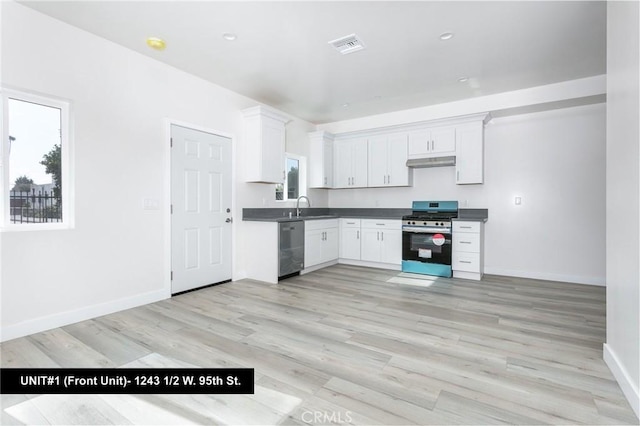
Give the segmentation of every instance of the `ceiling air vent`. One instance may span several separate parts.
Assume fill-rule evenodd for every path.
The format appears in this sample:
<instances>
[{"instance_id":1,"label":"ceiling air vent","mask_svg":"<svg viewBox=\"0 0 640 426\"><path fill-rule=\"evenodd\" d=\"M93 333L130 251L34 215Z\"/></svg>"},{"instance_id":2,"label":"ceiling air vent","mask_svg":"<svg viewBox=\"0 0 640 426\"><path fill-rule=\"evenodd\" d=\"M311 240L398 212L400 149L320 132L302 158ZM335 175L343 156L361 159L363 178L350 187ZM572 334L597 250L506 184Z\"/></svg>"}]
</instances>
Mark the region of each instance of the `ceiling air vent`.
<instances>
[{"instance_id":1,"label":"ceiling air vent","mask_svg":"<svg viewBox=\"0 0 640 426\"><path fill-rule=\"evenodd\" d=\"M360 38L356 34L352 34L329 42L335 49L339 52L344 55L359 51L365 48L364 44Z\"/></svg>"}]
</instances>

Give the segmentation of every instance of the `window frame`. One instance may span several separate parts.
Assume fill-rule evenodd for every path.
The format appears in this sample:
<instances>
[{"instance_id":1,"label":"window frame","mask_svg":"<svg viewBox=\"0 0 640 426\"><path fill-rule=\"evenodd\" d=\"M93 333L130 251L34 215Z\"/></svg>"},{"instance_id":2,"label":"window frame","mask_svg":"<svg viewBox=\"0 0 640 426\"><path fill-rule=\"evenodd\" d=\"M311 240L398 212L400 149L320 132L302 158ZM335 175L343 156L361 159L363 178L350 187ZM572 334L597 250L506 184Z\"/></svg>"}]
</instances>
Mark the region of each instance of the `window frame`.
<instances>
[{"instance_id":1,"label":"window frame","mask_svg":"<svg viewBox=\"0 0 640 426\"><path fill-rule=\"evenodd\" d=\"M74 210L73 185L71 167L73 147L73 139L71 135L71 105L69 101L53 97L36 94L4 87L0 87L0 104L1 114L0 127L3 141L0 145L0 187L3 195L0 199L0 232L15 231L29 231L60 230L73 228L74 222L73 214ZM53 223L25 223L21 224L11 223L9 195L11 186L9 168L9 129L8 123L9 115L8 104L10 99L32 103L60 110L61 152L61 177L62 221Z\"/></svg>"},{"instance_id":2,"label":"window frame","mask_svg":"<svg viewBox=\"0 0 640 426\"><path fill-rule=\"evenodd\" d=\"M298 183L299 187L298 196L307 196L307 170L306 157L299 155L285 152L284 159L284 174L285 178L283 184L283 199L281 200L275 199L276 195L274 190L274 198L276 202L280 203L292 201L296 201L298 198L292 199L288 198L288 180L287 165L288 159L297 160L299 165L298 178Z\"/></svg>"}]
</instances>

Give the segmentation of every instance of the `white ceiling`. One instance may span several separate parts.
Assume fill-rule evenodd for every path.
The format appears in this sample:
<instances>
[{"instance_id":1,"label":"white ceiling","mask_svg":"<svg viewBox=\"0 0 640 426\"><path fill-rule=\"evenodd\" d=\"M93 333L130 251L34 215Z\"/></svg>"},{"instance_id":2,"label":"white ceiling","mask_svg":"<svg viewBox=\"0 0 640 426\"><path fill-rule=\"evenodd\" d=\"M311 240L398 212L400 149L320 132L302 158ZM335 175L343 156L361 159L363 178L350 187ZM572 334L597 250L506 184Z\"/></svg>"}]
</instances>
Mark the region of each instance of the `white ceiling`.
<instances>
[{"instance_id":1,"label":"white ceiling","mask_svg":"<svg viewBox=\"0 0 640 426\"><path fill-rule=\"evenodd\" d=\"M142 2L100 1L27 1L25 5L200 77L314 123L323 123L508 91L606 73L606 3L593 1L471 2L324 1L308 2L229 2L146 1ZM355 33L365 42L366 49L349 55L340 55L327 41ZM161 52L151 50L144 42L149 35L166 39L167 49ZM237 41L223 40L222 33L237 33ZM441 42L439 35L445 32L455 33L451 40ZM463 76L470 78L465 84L457 81Z\"/></svg>"}]
</instances>

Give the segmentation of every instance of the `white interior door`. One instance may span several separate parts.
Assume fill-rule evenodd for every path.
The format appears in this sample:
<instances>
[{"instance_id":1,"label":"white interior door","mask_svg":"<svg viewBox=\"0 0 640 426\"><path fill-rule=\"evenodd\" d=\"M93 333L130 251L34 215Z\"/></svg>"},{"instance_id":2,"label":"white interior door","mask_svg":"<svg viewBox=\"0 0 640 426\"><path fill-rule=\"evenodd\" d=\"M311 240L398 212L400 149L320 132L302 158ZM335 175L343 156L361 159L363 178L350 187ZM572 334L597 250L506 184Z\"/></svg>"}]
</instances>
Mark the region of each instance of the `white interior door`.
<instances>
[{"instance_id":1,"label":"white interior door","mask_svg":"<svg viewBox=\"0 0 640 426\"><path fill-rule=\"evenodd\" d=\"M229 138L176 125L171 125L172 146L171 155L171 189L172 211L171 230L172 264L172 294L181 292L231 279L231 142Z\"/></svg>"}]
</instances>

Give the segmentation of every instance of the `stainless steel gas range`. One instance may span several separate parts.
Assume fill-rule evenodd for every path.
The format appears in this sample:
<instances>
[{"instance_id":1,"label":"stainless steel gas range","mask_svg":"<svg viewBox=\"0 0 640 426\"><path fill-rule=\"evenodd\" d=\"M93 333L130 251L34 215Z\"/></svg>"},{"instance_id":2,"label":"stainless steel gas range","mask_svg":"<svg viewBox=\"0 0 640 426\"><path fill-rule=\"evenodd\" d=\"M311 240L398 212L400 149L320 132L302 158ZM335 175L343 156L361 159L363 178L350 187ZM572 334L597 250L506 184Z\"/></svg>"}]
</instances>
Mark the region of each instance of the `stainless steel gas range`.
<instances>
[{"instance_id":1,"label":"stainless steel gas range","mask_svg":"<svg viewBox=\"0 0 640 426\"><path fill-rule=\"evenodd\" d=\"M413 201L412 206L412 214L403 216L402 227L402 272L448 277L452 277L452 219L458 217L458 201Z\"/></svg>"}]
</instances>

